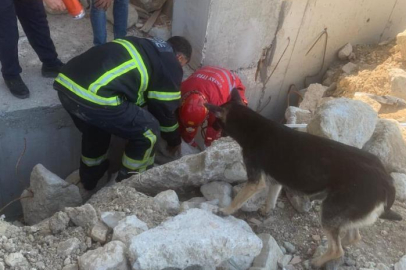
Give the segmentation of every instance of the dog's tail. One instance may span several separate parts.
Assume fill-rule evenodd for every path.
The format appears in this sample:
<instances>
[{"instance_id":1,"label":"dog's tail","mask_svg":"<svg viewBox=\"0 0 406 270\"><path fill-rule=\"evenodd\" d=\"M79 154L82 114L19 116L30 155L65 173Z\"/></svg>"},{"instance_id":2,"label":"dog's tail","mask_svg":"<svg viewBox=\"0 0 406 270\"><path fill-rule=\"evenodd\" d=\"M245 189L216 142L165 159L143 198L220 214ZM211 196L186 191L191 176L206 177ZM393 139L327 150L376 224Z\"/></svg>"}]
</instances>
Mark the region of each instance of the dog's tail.
<instances>
[{"instance_id":1,"label":"dog's tail","mask_svg":"<svg viewBox=\"0 0 406 270\"><path fill-rule=\"evenodd\" d=\"M384 211L379 218L389 220L398 221L402 220L402 216L392 210L391 209L394 203L396 195L396 190L393 184L393 180L392 177L389 177L386 187L384 188L386 197L386 201L384 209Z\"/></svg>"}]
</instances>

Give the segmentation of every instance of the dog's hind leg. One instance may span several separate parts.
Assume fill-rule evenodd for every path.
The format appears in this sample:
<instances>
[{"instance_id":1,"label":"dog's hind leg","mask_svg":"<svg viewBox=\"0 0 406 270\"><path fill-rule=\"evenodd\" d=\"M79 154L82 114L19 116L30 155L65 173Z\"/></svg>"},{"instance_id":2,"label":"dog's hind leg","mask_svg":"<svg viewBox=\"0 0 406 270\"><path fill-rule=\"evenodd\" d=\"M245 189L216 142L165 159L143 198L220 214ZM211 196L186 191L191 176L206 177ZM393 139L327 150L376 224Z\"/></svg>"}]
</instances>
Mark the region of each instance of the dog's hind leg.
<instances>
[{"instance_id":1,"label":"dog's hind leg","mask_svg":"<svg viewBox=\"0 0 406 270\"><path fill-rule=\"evenodd\" d=\"M319 257L314 259L312 262L313 266L319 268L329 261L340 258L345 254L341 245L341 240L339 234L339 229L331 229L323 228L328 240L328 250L324 254Z\"/></svg>"},{"instance_id":2,"label":"dog's hind leg","mask_svg":"<svg viewBox=\"0 0 406 270\"><path fill-rule=\"evenodd\" d=\"M244 187L236 196L229 206L225 208L223 208L219 210L219 214L224 215L231 215L237 210L247 201L255 194L262 189L266 187L265 175L261 172L260 172L253 174L257 177L253 178L247 178L249 179L245 186ZM250 173L247 174L250 175Z\"/></svg>"},{"instance_id":3,"label":"dog's hind leg","mask_svg":"<svg viewBox=\"0 0 406 270\"><path fill-rule=\"evenodd\" d=\"M345 246L351 245L356 243L360 241L361 240L361 236L358 228L352 228L354 229L349 229L345 235L342 240L342 245Z\"/></svg>"},{"instance_id":4,"label":"dog's hind leg","mask_svg":"<svg viewBox=\"0 0 406 270\"><path fill-rule=\"evenodd\" d=\"M271 210L275 208L277 200L279 196L282 186L278 183L275 181L271 181L270 184L268 195L264 204L259 211L259 213L263 216L267 216L270 214Z\"/></svg>"}]
</instances>

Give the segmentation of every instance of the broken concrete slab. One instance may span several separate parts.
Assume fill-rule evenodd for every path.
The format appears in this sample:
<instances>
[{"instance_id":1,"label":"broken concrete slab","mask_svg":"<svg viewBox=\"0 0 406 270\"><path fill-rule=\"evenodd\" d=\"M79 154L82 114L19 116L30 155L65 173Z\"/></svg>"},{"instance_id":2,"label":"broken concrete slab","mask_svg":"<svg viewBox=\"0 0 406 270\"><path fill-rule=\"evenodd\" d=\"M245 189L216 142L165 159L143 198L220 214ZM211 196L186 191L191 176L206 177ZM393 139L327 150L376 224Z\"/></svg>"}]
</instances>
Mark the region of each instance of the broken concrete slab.
<instances>
[{"instance_id":1,"label":"broken concrete slab","mask_svg":"<svg viewBox=\"0 0 406 270\"><path fill-rule=\"evenodd\" d=\"M58 244L57 249L57 253L61 256L65 257L70 255L80 248L80 240L74 237L66 240Z\"/></svg>"},{"instance_id":2,"label":"broken concrete slab","mask_svg":"<svg viewBox=\"0 0 406 270\"><path fill-rule=\"evenodd\" d=\"M396 40L397 46L401 53L402 57L403 60L406 61L406 30L403 32L398 34L396 38Z\"/></svg>"},{"instance_id":3,"label":"broken concrete slab","mask_svg":"<svg viewBox=\"0 0 406 270\"><path fill-rule=\"evenodd\" d=\"M224 218L220 217L199 209L191 209L184 213L170 219L157 227L132 238L129 250L129 254L133 269L146 270L163 269L167 267L184 268L195 265L204 266L215 267L234 256L255 256L260 253L262 246L262 242L252 231L248 224L231 216Z\"/></svg>"},{"instance_id":4,"label":"broken concrete slab","mask_svg":"<svg viewBox=\"0 0 406 270\"><path fill-rule=\"evenodd\" d=\"M68 215L73 223L77 226L79 226L85 229L90 229L96 224L98 220L98 216L96 211L93 206L89 204L85 204L85 205L79 207L73 208L66 208L65 211Z\"/></svg>"},{"instance_id":5,"label":"broken concrete slab","mask_svg":"<svg viewBox=\"0 0 406 270\"><path fill-rule=\"evenodd\" d=\"M179 213L180 209L180 204L179 199L176 192L172 190L168 190L160 193L155 196L154 199L157 203L171 215L175 215Z\"/></svg>"},{"instance_id":6,"label":"broken concrete slab","mask_svg":"<svg viewBox=\"0 0 406 270\"><path fill-rule=\"evenodd\" d=\"M11 253L8 255L6 255L4 259L5 263L7 266L19 269L29 269L30 265L28 261L20 252L15 252L17 253Z\"/></svg>"},{"instance_id":7,"label":"broken concrete slab","mask_svg":"<svg viewBox=\"0 0 406 270\"><path fill-rule=\"evenodd\" d=\"M349 58L353 51L353 47L352 46L350 43L348 43L342 47L339 51L338 54L338 58L341 60L347 60Z\"/></svg>"},{"instance_id":8,"label":"broken concrete slab","mask_svg":"<svg viewBox=\"0 0 406 270\"><path fill-rule=\"evenodd\" d=\"M278 261L284 256L282 251L274 238L269 234L259 234L258 236L262 240L263 246L261 251L259 255L254 259L253 263L253 267L262 267L266 269L273 270L277 270L278 268Z\"/></svg>"},{"instance_id":9,"label":"broken concrete slab","mask_svg":"<svg viewBox=\"0 0 406 270\"><path fill-rule=\"evenodd\" d=\"M391 175L394 181L394 185L396 189L396 199L400 201L406 201L406 175L401 173L391 173Z\"/></svg>"},{"instance_id":10,"label":"broken concrete slab","mask_svg":"<svg viewBox=\"0 0 406 270\"><path fill-rule=\"evenodd\" d=\"M139 219L134 215L127 217L120 221L116 227L114 229L112 240L118 240L124 243L128 246L131 242L131 238L135 237L143 232L148 230L148 225Z\"/></svg>"},{"instance_id":11,"label":"broken concrete slab","mask_svg":"<svg viewBox=\"0 0 406 270\"><path fill-rule=\"evenodd\" d=\"M406 99L406 73L403 69L397 68L395 69L391 69L389 72L391 84L391 95L392 95L399 98Z\"/></svg>"},{"instance_id":12,"label":"broken concrete slab","mask_svg":"<svg viewBox=\"0 0 406 270\"><path fill-rule=\"evenodd\" d=\"M105 212L101 213L101 218L102 222L106 225L111 229L113 229L118 225L119 221L120 221L126 217L126 214L123 212L117 212L113 211L111 212Z\"/></svg>"},{"instance_id":13,"label":"broken concrete slab","mask_svg":"<svg viewBox=\"0 0 406 270\"><path fill-rule=\"evenodd\" d=\"M43 165L39 164L33 168L30 180L30 188L22 193L21 197L28 197L21 200L21 202L23 209L24 219L26 223L32 225L41 221L51 216L55 213L62 210L66 207L74 207L82 204L82 199L80 195L78 187L77 187L66 182L48 170Z\"/></svg>"},{"instance_id":14,"label":"broken concrete slab","mask_svg":"<svg viewBox=\"0 0 406 270\"><path fill-rule=\"evenodd\" d=\"M312 114L316 112L317 108L321 106L322 103L323 105L323 97L328 87L315 83L317 84L311 84L307 89L304 95L304 98L300 104L299 107L301 109L310 111Z\"/></svg>"},{"instance_id":15,"label":"broken concrete slab","mask_svg":"<svg viewBox=\"0 0 406 270\"><path fill-rule=\"evenodd\" d=\"M169 189L175 190L180 188L195 187L199 187L211 181L224 181L230 183L236 183L245 182L247 179L246 173L241 166L242 161L241 148L235 141L229 138L221 138L213 143L213 145L200 154L185 156L180 159L158 167L155 167L141 174L133 176L127 180L123 180L125 185L133 187L138 191L156 194L157 192ZM239 175L228 173L227 172L236 166L240 168Z\"/></svg>"},{"instance_id":16,"label":"broken concrete slab","mask_svg":"<svg viewBox=\"0 0 406 270\"><path fill-rule=\"evenodd\" d=\"M285 118L287 122L285 123L290 124L307 124L310 122L312 114L309 110L300 109L300 108L292 106L289 106L285 112Z\"/></svg>"},{"instance_id":17,"label":"broken concrete slab","mask_svg":"<svg viewBox=\"0 0 406 270\"><path fill-rule=\"evenodd\" d=\"M349 62L343 66L342 69L343 72L349 75L355 72L358 68L359 67L355 64L351 62Z\"/></svg>"},{"instance_id":18,"label":"broken concrete slab","mask_svg":"<svg viewBox=\"0 0 406 270\"><path fill-rule=\"evenodd\" d=\"M126 248L125 244L119 241L113 241L108 243L104 246L97 249L88 251L79 258L79 268L82 270L96 270L100 269L109 270L130 270L125 254L126 252Z\"/></svg>"},{"instance_id":19,"label":"broken concrete slab","mask_svg":"<svg viewBox=\"0 0 406 270\"><path fill-rule=\"evenodd\" d=\"M359 148L363 147L365 143L369 140L374 132L378 117L376 112L368 105L360 101L347 99L348 98L338 98L324 103L317 111L315 115L307 127L308 133L331 139L346 144Z\"/></svg>"},{"instance_id":20,"label":"broken concrete slab","mask_svg":"<svg viewBox=\"0 0 406 270\"><path fill-rule=\"evenodd\" d=\"M402 135L398 122L394 120L384 119L380 119L377 123L373 134L369 141L365 145L363 149L377 156L382 162L386 169L389 173L396 172L402 173L406 173L406 146L404 141Z\"/></svg>"},{"instance_id":21,"label":"broken concrete slab","mask_svg":"<svg viewBox=\"0 0 406 270\"><path fill-rule=\"evenodd\" d=\"M49 219L49 228L53 234L57 234L60 233L65 230L68 226L70 219L68 215L64 212L59 212L55 214Z\"/></svg>"},{"instance_id":22,"label":"broken concrete slab","mask_svg":"<svg viewBox=\"0 0 406 270\"><path fill-rule=\"evenodd\" d=\"M92 239L93 240L102 244L103 244L106 242L109 229L103 222L99 221L93 226L92 230L91 228L90 236Z\"/></svg>"},{"instance_id":23,"label":"broken concrete slab","mask_svg":"<svg viewBox=\"0 0 406 270\"><path fill-rule=\"evenodd\" d=\"M207 200L212 201L210 200L215 200L217 199L219 203L218 203L220 207L226 207L231 203L232 199L232 187L229 183L220 181L214 181L216 182L211 182L202 186L201 186L200 190L201 192Z\"/></svg>"}]
</instances>

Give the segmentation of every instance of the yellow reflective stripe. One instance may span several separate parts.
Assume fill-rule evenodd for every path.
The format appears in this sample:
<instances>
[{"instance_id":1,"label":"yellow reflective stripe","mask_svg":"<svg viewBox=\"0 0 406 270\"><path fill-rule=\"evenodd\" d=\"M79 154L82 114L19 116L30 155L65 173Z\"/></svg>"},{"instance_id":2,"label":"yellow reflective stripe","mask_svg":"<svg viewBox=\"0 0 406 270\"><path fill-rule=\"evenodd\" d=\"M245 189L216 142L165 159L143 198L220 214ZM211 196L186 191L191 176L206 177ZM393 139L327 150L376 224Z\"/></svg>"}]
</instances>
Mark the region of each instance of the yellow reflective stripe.
<instances>
[{"instance_id":1,"label":"yellow reflective stripe","mask_svg":"<svg viewBox=\"0 0 406 270\"><path fill-rule=\"evenodd\" d=\"M147 167L153 164L154 164L154 156L151 157L151 153L153 149L156 142L156 137L151 130L147 130L143 135L150 141L151 145L146 151L142 160L136 160L129 157L124 153L122 160L122 164L127 168L134 171L137 170L140 172L145 171Z\"/></svg>"},{"instance_id":2,"label":"yellow reflective stripe","mask_svg":"<svg viewBox=\"0 0 406 270\"><path fill-rule=\"evenodd\" d=\"M148 98L153 99L168 101L177 100L181 98L181 94L179 90L179 92L165 92L149 91L148 94Z\"/></svg>"},{"instance_id":3,"label":"yellow reflective stripe","mask_svg":"<svg viewBox=\"0 0 406 270\"><path fill-rule=\"evenodd\" d=\"M148 87L149 79L148 73L145 65L141 56L135 47L129 42L125 40L121 39L117 39L112 42L114 42L118 43L125 47L133 59L134 63L136 64L141 76L141 79L140 88L138 92L138 98L136 103L137 105L141 105L145 103L144 98L144 93Z\"/></svg>"},{"instance_id":4,"label":"yellow reflective stripe","mask_svg":"<svg viewBox=\"0 0 406 270\"><path fill-rule=\"evenodd\" d=\"M100 165L103 161L107 159L107 154L103 154L105 155L95 158L89 158L82 155L81 158L83 163L88 166L90 167Z\"/></svg>"},{"instance_id":5,"label":"yellow reflective stripe","mask_svg":"<svg viewBox=\"0 0 406 270\"><path fill-rule=\"evenodd\" d=\"M96 94L97 92L101 87L106 85L116 78L129 71L135 68L137 68L137 65L131 60L128 61L113 69L108 71L102 75L102 76L89 86L89 90L94 93Z\"/></svg>"},{"instance_id":6,"label":"yellow reflective stripe","mask_svg":"<svg viewBox=\"0 0 406 270\"><path fill-rule=\"evenodd\" d=\"M175 131L178 127L179 129L179 125L177 122L176 124L170 127L168 127L160 126L160 130L163 132L171 132Z\"/></svg>"},{"instance_id":7,"label":"yellow reflective stripe","mask_svg":"<svg viewBox=\"0 0 406 270\"><path fill-rule=\"evenodd\" d=\"M106 98L102 97L90 92L84 88L74 82L63 74L60 73L56 79L55 80L69 90L82 98L91 102L94 103L101 105L116 106L121 104L121 100L118 96L114 97Z\"/></svg>"}]
</instances>

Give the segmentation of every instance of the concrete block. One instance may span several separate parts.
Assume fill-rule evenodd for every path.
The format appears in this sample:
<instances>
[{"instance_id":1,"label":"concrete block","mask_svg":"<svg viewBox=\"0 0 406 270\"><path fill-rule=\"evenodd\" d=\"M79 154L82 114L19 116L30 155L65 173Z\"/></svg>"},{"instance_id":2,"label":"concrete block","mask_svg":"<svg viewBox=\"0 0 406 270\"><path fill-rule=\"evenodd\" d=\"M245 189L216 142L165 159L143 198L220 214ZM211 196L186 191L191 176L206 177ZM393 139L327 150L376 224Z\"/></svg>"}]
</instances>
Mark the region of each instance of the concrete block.
<instances>
[{"instance_id":1,"label":"concrete block","mask_svg":"<svg viewBox=\"0 0 406 270\"><path fill-rule=\"evenodd\" d=\"M352 45L349 43L347 43L344 47L339 50L338 55L339 59L343 60L347 60L350 56L353 50Z\"/></svg>"}]
</instances>

